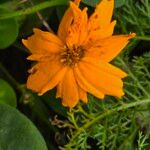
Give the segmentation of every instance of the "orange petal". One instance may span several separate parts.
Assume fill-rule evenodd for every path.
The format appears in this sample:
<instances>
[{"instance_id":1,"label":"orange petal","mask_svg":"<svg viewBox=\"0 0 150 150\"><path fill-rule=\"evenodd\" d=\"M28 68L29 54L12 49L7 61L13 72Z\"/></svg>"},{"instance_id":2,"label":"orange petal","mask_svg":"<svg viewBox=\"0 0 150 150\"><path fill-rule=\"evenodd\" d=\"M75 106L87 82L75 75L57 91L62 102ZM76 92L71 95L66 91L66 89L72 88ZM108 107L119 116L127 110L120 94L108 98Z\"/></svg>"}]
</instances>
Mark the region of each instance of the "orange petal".
<instances>
[{"instance_id":1,"label":"orange petal","mask_svg":"<svg viewBox=\"0 0 150 150\"><path fill-rule=\"evenodd\" d=\"M28 88L36 92L40 92L49 81L51 81L51 80L62 68L62 67L58 61L54 59L53 61L49 62L41 62L34 66L30 71L31 75L29 77L27 81L27 88Z\"/></svg>"},{"instance_id":2,"label":"orange petal","mask_svg":"<svg viewBox=\"0 0 150 150\"><path fill-rule=\"evenodd\" d=\"M120 78L117 77L113 75L102 70L100 66L98 68L98 64L96 67L94 63L93 66L91 63L83 62L81 63L80 63L79 67L82 73L84 78L93 86L98 90L107 95L110 95L120 97L124 95L123 88L123 83Z\"/></svg>"},{"instance_id":3,"label":"orange petal","mask_svg":"<svg viewBox=\"0 0 150 150\"><path fill-rule=\"evenodd\" d=\"M93 13L89 19L89 26L90 30L92 30L98 28L103 28L109 25L110 24L113 12L114 4L114 0L101 0L101 1L97 6L94 13Z\"/></svg>"},{"instance_id":4,"label":"orange petal","mask_svg":"<svg viewBox=\"0 0 150 150\"><path fill-rule=\"evenodd\" d=\"M78 87L75 79L74 74L72 70L73 69L69 69L65 75L62 81L61 89L63 102L62 102L64 106L68 106L72 108L73 107L78 103L79 99Z\"/></svg>"},{"instance_id":5,"label":"orange petal","mask_svg":"<svg viewBox=\"0 0 150 150\"><path fill-rule=\"evenodd\" d=\"M94 57L92 58L97 58L103 61L109 62L119 54L124 47L128 44L129 40L130 39L136 36L135 35L133 32L133 34L127 35L118 35L112 36L108 38L106 38L102 40L97 41L97 43L95 43L95 45L88 50L87 56Z\"/></svg>"},{"instance_id":6,"label":"orange petal","mask_svg":"<svg viewBox=\"0 0 150 150\"><path fill-rule=\"evenodd\" d=\"M98 67L100 70L115 76L121 78L123 78L127 76L127 74L125 72L118 68L106 62L102 61L101 60L90 57L87 57L83 58L83 62L84 61L88 63L91 64L96 67Z\"/></svg>"},{"instance_id":7,"label":"orange petal","mask_svg":"<svg viewBox=\"0 0 150 150\"><path fill-rule=\"evenodd\" d=\"M26 40L23 39L22 41L25 46L32 51L30 52L32 53L41 54L52 53L56 53L60 51L60 50L63 46L63 44L59 38L53 34L49 32L45 32L38 29L34 29L34 34L31 36Z\"/></svg>"},{"instance_id":8,"label":"orange petal","mask_svg":"<svg viewBox=\"0 0 150 150\"><path fill-rule=\"evenodd\" d=\"M89 102L88 101L87 94L87 92L83 90L83 89L78 86L79 95L79 99L83 101L85 103Z\"/></svg>"},{"instance_id":9,"label":"orange petal","mask_svg":"<svg viewBox=\"0 0 150 150\"><path fill-rule=\"evenodd\" d=\"M74 69L75 76L78 84L83 90L88 92L92 94L101 99L105 98L104 97L104 94L98 89L91 84L91 83L86 80L86 78L84 78L83 74L80 72L82 72L77 65Z\"/></svg>"},{"instance_id":10,"label":"orange petal","mask_svg":"<svg viewBox=\"0 0 150 150\"><path fill-rule=\"evenodd\" d=\"M74 21L72 25L74 29L74 31L75 29L78 35L78 41L76 42L79 42L74 44L83 45L84 43L85 42L86 42L88 34L87 25L88 19L87 10L89 9L85 8L78 14L77 15L76 17L74 12L75 19L74 17ZM72 8L73 12L75 10L73 6Z\"/></svg>"},{"instance_id":11,"label":"orange petal","mask_svg":"<svg viewBox=\"0 0 150 150\"><path fill-rule=\"evenodd\" d=\"M50 80L49 82L48 80L48 84L47 82L45 86L44 84L44 86L41 90L38 95L42 95L47 92L47 91L52 89L53 88L58 84L60 83L58 82L61 82L64 76L67 71L67 68L65 67L63 68L56 73Z\"/></svg>"},{"instance_id":12,"label":"orange petal","mask_svg":"<svg viewBox=\"0 0 150 150\"><path fill-rule=\"evenodd\" d=\"M78 86L78 92L80 101L81 100L85 103L89 102L88 101L87 96L87 92L83 90L83 89ZM57 98L61 98L62 96L62 90L63 86L62 88L62 82L60 82L57 87L57 91L56 96Z\"/></svg>"},{"instance_id":13,"label":"orange petal","mask_svg":"<svg viewBox=\"0 0 150 150\"><path fill-rule=\"evenodd\" d=\"M45 59L45 55L39 54L34 54L27 57L28 60L32 60L35 61L33 60L37 61L44 60ZM43 58L44 58L44 59L43 60Z\"/></svg>"},{"instance_id":14,"label":"orange petal","mask_svg":"<svg viewBox=\"0 0 150 150\"><path fill-rule=\"evenodd\" d=\"M61 98L62 96L62 80L57 86L56 98Z\"/></svg>"},{"instance_id":15,"label":"orange petal","mask_svg":"<svg viewBox=\"0 0 150 150\"><path fill-rule=\"evenodd\" d=\"M68 47L72 47L74 45L81 45L87 38L88 33L87 30L87 22L88 18L87 13L87 8L83 8L85 9L82 11L73 3L71 1L70 6L73 13L73 19L72 23L68 29L68 35L66 39L66 44L67 42Z\"/></svg>"},{"instance_id":16,"label":"orange petal","mask_svg":"<svg viewBox=\"0 0 150 150\"><path fill-rule=\"evenodd\" d=\"M57 56L53 54L49 54L47 53L45 54L33 54L27 57L28 60L37 61L41 61L46 62L50 61L49 62L56 58Z\"/></svg>"},{"instance_id":17,"label":"orange petal","mask_svg":"<svg viewBox=\"0 0 150 150\"><path fill-rule=\"evenodd\" d=\"M112 36L114 30L115 24L116 26L116 21L111 22L108 26L107 24L106 28L102 28L95 30L91 31L88 36L89 40L89 42L87 46L95 43L95 42L104 38Z\"/></svg>"},{"instance_id":18,"label":"orange petal","mask_svg":"<svg viewBox=\"0 0 150 150\"><path fill-rule=\"evenodd\" d=\"M58 35L61 40L65 43L67 35L68 35L68 29L72 22L73 18L73 13L71 9L72 8L68 8L63 17L60 23L58 30ZM81 0L75 0L74 3L78 6Z\"/></svg>"}]
</instances>

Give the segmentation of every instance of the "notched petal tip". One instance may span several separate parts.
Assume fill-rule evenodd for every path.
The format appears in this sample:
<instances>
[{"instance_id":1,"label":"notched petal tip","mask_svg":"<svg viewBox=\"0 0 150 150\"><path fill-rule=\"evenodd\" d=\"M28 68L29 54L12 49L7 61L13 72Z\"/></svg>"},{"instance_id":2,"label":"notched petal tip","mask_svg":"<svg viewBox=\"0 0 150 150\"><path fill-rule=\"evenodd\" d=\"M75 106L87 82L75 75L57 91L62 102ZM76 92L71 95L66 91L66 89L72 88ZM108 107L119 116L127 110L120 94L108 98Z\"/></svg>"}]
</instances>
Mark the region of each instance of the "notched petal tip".
<instances>
[{"instance_id":1,"label":"notched petal tip","mask_svg":"<svg viewBox=\"0 0 150 150\"><path fill-rule=\"evenodd\" d=\"M128 76L128 74L126 72L122 71L122 78L124 78Z\"/></svg>"},{"instance_id":2,"label":"notched petal tip","mask_svg":"<svg viewBox=\"0 0 150 150\"><path fill-rule=\"evenodd\" d=\"M31 55L26 58L28 60L32 60L32 55Z\"/></svg>"},{"instance_id":3,"label":"notched petal tip","mask_svg":"<svg viewBox=\"0 0 150 150\"><path fill-rule=\"evenodd\" d=\"M117 24L117 20L113 20L112 23L114 26Z\"/></svg>"},{"instance_id":4,"label":"notched petal tip","mask_svg":"<svg viewBox=\"0 0 150 150\"><path fill-rule=\"evenodd\" d=\"M120 99L125 95L124 91L121 91L117 97Z\"/></svg>"},{"instance_id":5,"label":"notched petal tip","mask_svg":"<svg viewBox=\"0 0 150 150\"><path fill-rule=\"evenodd\" d=\"M86 104L88 103L88 99L86 100L81 99L82 102Z\"/></svg>"},{"instance_id":6,"label":"notched petal tip","mask_svg":"<svg viewBox=\"0 0 150 150\"><path fill-rule=\"evenodd\" d=\"M33 28L33 32L36 33L40 32L41 30L37 28Z\"/></svg>"},{"instance_id":7,"label":"notched petal tip","mask_svg":"<svg viewBox=\"0 0 150 150\"><path fill-rule=\"evenodd\" d=\"M77 104L71 103L67 104L62 101L62 105L65 107L73 108L78 104L76 103Z\"/></svg>"},{"instance_id":8,"label":"notched petal tip","mask_svg":"<svg viewBox=\"0 0 150 150\"><path fill-rule=\"evenodd\" d=\"M135 37L136 35L136 33L130 33L129 35L130 39Z\"/></svg>"},{"instance_id":9,"label":"notched petal tip","mask_svg":"<svg viewBox=\"0 0 150 150\"><path fill-rule=\"evenodd\" d=\"M38 96L41 96L45 93L38 93Z\"/></svg>"},{"instance_id":10,"label":"notched petal tip","mask_svg":"<svg viewBox=\"0 0 150 150\"><path fill-rule=\"evenodd\" d=\"M26 39L22 39L22 43L26 46L28 45L28 40L29 40L31 36ZM36 33L40 31L39 29L35 28L33 28L33 33ZM32 36L33 36L33 35L32 34Z\"/></svg>"},{"instance_id":11,"label":"notched petal tip","mask_svg":"<svg viewBox=\"0 0 150 150\"><path fill-rule=\"evenodd\" d=\"M62 104L64 107L68 107L66 106L68 105L62 102Z\"/></svg>"},{"instance_id":12,"label":"notched petal tip","mask_svg":"<svg viewBox=\"0 0 150 150\"><path fill-rule=\"evenodd\" d=\"M71 8L75 6L73 5L77 6L76 5L74 2L70 1L69 4Z\"/></svg>"},{"instance_id":13,"label":"notched petal tip","mask_svg":"<svg viewBox=\"0 0 150 150\"><path fill-rule=\"evenodd\" d=\"M26 39L22 39L22 43L26 46L27 46L27 40Z\"/></svg>"},{"instance_id":14,"label":"notched petal tip","mask_svg":"<svg viewBox=\"0 0 150 150\"><path fill-rule=\"evenodd\" d=\"M77 5L79 5L81 0L74 0L74 3Z\"/></svg>"},{"instance_id":15,"label":"notched petal tip","mask_svg":"<svg viewBox=\"0 0 150 150\"><path fill-rule=\"evenodd\" d=\"M105 26L109 24L111 20L113 12L114 6L114 0L101 0L96 7L95 12L96 15L97 13L99 17L98 17L100 21L100 24L103 26Z\"/></svg>"},{"instance_id":16,"label":"notched petal tip","mask_svg":"<svg viewBox=\"0 0 150 150\"><path fill-rule=\"evenodd\" d=\"M73 12L81 12L81 11L75 3L70 1L70 8L71 8Z\"/></svg>"}]
</instances>

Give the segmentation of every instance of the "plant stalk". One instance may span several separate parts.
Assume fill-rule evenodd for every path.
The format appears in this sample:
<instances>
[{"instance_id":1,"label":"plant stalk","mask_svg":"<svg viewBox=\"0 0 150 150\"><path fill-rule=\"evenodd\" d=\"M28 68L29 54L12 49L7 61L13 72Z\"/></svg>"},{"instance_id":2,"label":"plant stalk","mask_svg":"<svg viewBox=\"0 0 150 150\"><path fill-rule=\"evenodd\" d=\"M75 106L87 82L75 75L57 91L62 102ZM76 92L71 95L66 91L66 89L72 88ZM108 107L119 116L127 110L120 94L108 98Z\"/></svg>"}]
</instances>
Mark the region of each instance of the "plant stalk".
<instances>
[{"instance_id":1,"label":"plant stalk","mask_svg":"<svg viewBox=\"0 0 150 150\"><path fill-rule=\"evenodd\" d=\"M7 19L21 16L26 15L32 14L41 10L47 8L59 5L64 5L68 4L68 0L53 0L44 2L41 3L31 7L24 10L17 11L12 13L1 14L0 17L0 19Z\"/></svg>"},{"instance_id":2,"label":"plant stalk","mask_svg":"<svg viewBox=\"0 0 150 150\"><path fill-rule=\"evenodd\" d=\"M93 116L93 120L90 121L82 127L80 128L78 128L78 130L71 139L70 142L71 144L74 140L75 142L75 140L78 136L79 135L85 130L92 126L93 124L97 122L101 119L103 119L103 118L113 114L120 111L129 109L130 108L140 105L146 104L150 103L150 99L145 99L143 100L139 100L141 101L134 102L127 104L123 104L123 105L118 107L111 110L109 110L106 112L102 114L101 113L97 115L94 117ZM69 147L69 144L68 145Z\"/></svg>"}]
</instances>

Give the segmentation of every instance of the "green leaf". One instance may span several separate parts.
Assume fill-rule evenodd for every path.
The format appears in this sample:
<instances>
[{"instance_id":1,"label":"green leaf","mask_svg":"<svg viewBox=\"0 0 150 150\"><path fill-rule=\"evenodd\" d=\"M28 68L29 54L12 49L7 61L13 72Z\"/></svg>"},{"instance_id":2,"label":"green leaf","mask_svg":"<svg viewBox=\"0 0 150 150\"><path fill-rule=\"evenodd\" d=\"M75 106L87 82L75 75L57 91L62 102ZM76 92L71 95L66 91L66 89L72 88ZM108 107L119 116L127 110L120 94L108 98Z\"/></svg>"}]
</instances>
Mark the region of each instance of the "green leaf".
<instances>
[{"instance_id":1,"label":"green leaf","mask_svg":"<svg viewBox=\"0 0 150 150\"><path fill-rule=\"evenodd\" d=\"M5 81L1 79L0 80L0 103L2 103L7 104L11 106L16 107L17 104L16 99L16 95L12 87Z\"/></svg>"},{"instance_id":2,"label":"green leaf","mask_svg":"<svg viewBox=\"0 0 150 150\"><path fill-rule=\"evenodd\" d=\"M6 48L12 44L16 39L18 35L19 29L17 21L13 18L9 19L0 20L0 34L1 32L0 41L0 49L2 49ZM1 16L3 14L9 13L7 14L12 13L9 10L3 7L0 7L0 12Z\"/></svg>"},{"instance_id":3,"label":"green leaf","mask_svg":"<svg viewBox=\"0 0 150 150\"><path fill-rule=\"evenodd\" d=\"M33 124L27 117L22 114L17 110L12 107L8 106L9 105L0 104L0 145L0 149L3 150L47 150L47 148L45 142L43 138L37 129Z\"/></svg>"},{"instance_id":4,"label":"green leaf","mask_svg":"<svg viewBox=\"0 0 150 150\"><path fill-rule=\"evenodd\" d=\"M95 7L96 5L97 4L101 1L99 0L82 0L83 3L88 5L92 7Z\"/></svg>"},{"instance_id":5,"label":"green leaf","mask_svg":"<svg viewBox=\"0 0 150 150\"><path fill-rule=\"evenodd\" d=\"M115 8L117 8L121 7L125 4L125 0L116 0L115 3Z\"/></svg>"}]
</instances>

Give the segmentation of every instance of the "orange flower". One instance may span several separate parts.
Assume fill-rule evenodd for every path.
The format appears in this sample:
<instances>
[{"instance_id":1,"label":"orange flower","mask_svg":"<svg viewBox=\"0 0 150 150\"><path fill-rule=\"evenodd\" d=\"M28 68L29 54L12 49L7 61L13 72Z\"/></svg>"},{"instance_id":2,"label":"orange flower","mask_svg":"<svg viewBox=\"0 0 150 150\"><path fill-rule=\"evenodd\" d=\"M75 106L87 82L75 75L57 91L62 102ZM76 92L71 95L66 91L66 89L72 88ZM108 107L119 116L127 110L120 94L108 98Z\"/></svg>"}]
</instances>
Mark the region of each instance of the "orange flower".
<instances>
[{"instance_id":1,"label":"orange flower","mask_svg":"<svg viewBox=\"0 0 150 150\"><path fill-rule=\"evenodd\" d=\"M30 75L27 82L27 87L31 89L41 95L53 88L57 86L57 93L56 97L62 98L62 102L64 106L74 107L80 99L87 104L87 92L88 92L101 99L103 99L105 95L110 95L115 96L119 98L124 95L123 88L123 83L121 79L125 77L127 74L109 63L127 44L129 39L133 38L136 34L122 35L112 35L116 21L111 21L113 10L114 4L114 0L102 0L97 6L94 13L88 18L87 13L87 7L82 10L78 8L80 0L75 0L74 2L70 2L70 8L66 12L61 22L59 27L57 36L51 33L42 31L38 29L34 29L34 34L26 40L23 40L23 44L31 51L32 55L27 58L33 61L37 61L37 63L30 71Z\"/></svg>"}]
</instances>

